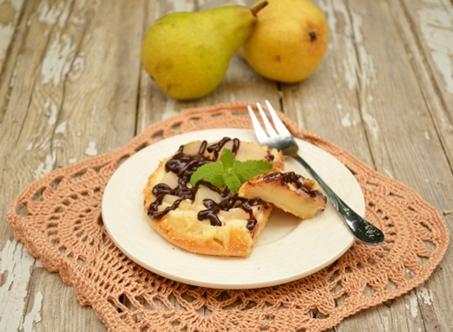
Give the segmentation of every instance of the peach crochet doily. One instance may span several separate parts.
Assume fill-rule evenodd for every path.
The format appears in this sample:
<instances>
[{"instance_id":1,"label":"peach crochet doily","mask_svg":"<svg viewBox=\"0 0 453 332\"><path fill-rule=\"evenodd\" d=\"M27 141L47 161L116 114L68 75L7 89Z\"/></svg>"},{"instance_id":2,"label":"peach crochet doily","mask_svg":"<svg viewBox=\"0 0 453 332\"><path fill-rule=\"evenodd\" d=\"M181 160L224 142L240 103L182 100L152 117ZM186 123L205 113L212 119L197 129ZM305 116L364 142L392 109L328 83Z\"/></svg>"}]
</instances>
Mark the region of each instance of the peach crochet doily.
<instances>
[{"instance_id":1,"label":"peach crochet doily","mask_svg":"<svg viewBox=\"0 0 453 332\"><path fill-rule=\"evenodd\" d=\"M125 256L113 243L104 229L100 208L103 190L111 175L122 161L149 144L166 137L198 129L221 127L250 128L244 105L235 104L190 110L163 122L151 126L125 146L112 152L54 171L44 178L29 185L14 201L8 215L8 219L18 237L35 257L39 258L49 271L59 273L63 281L76 289L76 295L81 304L91 306L110 331L166 331L170 330L201 331L245 331L267 329L273 331L301 330L306 331L319 331L336 325L346 317L364 309L402 295L426 280L442 259L448 244L448 231L445 223L436 210L411 189L371 169L348 153L329 142L299 128L282 114L283 119L295 135L301 136L334 155L348 167L360 182L366 198L366 217L386 233L385 245L369 246L357 243L331 266L306 278L280 286L253 290L216 290L190 286L163 278L140 267Z\"/></svg>"}]
</instances>

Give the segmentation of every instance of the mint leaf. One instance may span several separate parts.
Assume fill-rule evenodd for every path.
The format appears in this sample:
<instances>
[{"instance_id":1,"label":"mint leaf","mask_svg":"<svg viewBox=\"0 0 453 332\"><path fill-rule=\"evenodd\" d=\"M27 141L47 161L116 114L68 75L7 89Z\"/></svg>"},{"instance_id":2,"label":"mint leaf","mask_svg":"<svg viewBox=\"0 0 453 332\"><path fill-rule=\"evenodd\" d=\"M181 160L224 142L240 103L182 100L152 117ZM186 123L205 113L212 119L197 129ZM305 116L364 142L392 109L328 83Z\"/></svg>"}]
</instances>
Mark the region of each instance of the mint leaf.
<instances>
[{"instance_id":1,"label":"mint leaf","mask_svg":"<svg viewBox=\"0 0 453 332\"><path fill-rule=\"evenodd\" d=\"M233 167L233 165L235 161L235 157L232 151L228 149L223 149L222 153L220 157L220 161L221 161L225 170Z\"/></svg>"},{"instance_id":2,"label":"mint leaf","mask_svg":"<svg viewBox=\"0 0 453 332\"><path fill-rule=\"evenodd\" d=\"M272 164L266 161L262 160L255 160L239 161L235 160L233 168L234 171L241 181L243 183L249 180L255 176L259 174L263 173L272 169Z\"/></svg>"},{"instance_id":3,"label":"mint leaf","mask_svg":"<svg viewBox=\"0 0 453 332\"><path fill-rule=\"evenodd\" d=\"M230 191L234 193L238 192L239 189L241 185L242 184L240 180L233 170L231 169L223 174L223 178L224 182Z\"/></svg>"},{"instance_id":4,"label":"mint leaf","mask_svg":"<svg viewBox=\"0 0 453 332\"><path fill-rule=\"evenodd\" d=\"M212 162L203 165L196 170L192 175L190 181L193 188L199 181L203 180L212 184L220 188L225 185L223 176L224 172L224 168L222 164L218 162Z\"/></svg>"},{"instance_id":5,"label":"mint leaf","mask_svg":"<svg viewBox=\"0 0 453 332\"><path fill-rule=\"evenodd\" d=\"M272 164L263 160L257 160L237 161L232 151L224 148L218 162L210 162L198 168L192 175L190 181L193 188L198 182L203 180L212 184L219 188L227 186L230 191L234 193L238 192L241 185L255 176L268 171L272 169Z\"/></svg>"}]
</instances>

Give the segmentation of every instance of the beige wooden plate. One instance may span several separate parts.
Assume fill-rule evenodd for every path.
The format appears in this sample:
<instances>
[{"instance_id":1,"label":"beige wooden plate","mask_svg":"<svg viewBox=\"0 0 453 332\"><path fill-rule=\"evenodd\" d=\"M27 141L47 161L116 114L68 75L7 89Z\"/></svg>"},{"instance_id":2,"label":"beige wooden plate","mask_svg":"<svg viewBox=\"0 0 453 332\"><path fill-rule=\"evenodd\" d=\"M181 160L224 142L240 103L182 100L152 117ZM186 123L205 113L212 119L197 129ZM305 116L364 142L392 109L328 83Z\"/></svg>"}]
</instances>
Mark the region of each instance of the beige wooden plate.
<instances>
[{"instance_id":1,"label":"beige wooden plate","mask_svg":"<svg viewBox=\"0 0 453 332\"><path fill-rule=\"evenodd\" d=\"M256 141L251 130L225 128L196 131L172 137L158 142L140 151L122 164L112 176L105 189L102 205L102 213L105 226L116 245L131 259L151 271L168 278L193 285L216 288L234 289L263 287L277 285L301 278L319 270L336 260L353 244L354 239L344 224L341 218L331 206L315 218L303 221L275 209L266 227L259 238L251 255L246 258L231 258L197 255L175 247L152 230L143 208L143 191L148 177L157 166L159 161L174 154L180 145L193 140L202 140L215 141L225 136L234 137L247 141ZM349 170L333 156L309 143L297 139L302 155L319 173L332 188L354 209L363 217L365 209L364 197L359 184ZM306 175L305 170L290 158L286 163L286 169Z\"/></svg>"}]
</instances>

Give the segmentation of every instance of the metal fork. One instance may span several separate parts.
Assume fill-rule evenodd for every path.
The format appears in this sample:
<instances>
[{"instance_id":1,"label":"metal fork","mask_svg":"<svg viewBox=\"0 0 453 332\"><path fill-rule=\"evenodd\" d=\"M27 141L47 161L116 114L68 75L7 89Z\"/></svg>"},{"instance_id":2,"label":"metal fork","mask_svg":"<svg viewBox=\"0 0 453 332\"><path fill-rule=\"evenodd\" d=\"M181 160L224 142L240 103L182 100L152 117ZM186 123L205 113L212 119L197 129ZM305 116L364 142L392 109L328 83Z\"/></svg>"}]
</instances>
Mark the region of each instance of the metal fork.
<instances>
[{"instance_id":1,"label":"metal fork","mask_svg":"<svg viewBox=\"0 0 453 332\"><path fill-rule=\"evenodd\" d=\"M248 106L248 110L258 143L281 150L285 154L297 160L311 175L318 183L325 193L331 205L342 215L346 225L354 236L358 239L369 244L376 244L384 241L384 235L382 231L364 219L353 210L326 184L318 174L298 153L298 146L294 138L279 117L269 101L265 101L269 113L272 119L273 126L260 103L256 104L265 128L262 127L250 105Z\"/></svg>"}]
</instances>

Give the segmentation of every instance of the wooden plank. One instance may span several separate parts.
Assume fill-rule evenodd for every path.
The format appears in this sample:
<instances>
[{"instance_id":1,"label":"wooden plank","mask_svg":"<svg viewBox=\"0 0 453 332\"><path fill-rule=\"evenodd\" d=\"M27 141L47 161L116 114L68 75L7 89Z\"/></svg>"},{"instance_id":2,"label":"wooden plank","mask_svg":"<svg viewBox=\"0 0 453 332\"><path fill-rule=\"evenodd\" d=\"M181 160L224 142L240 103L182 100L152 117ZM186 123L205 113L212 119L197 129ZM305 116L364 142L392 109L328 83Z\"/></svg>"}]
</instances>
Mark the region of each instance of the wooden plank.
<instances>
[{"instance_id":1,"label":"wooden plank","mask_svg":"<svg viewBox=\"0 0 453 332\"><path fill-rule=\"evenodd\" d=\"M224 80L214 91L207 96L193 101L177 101L167 97L160 92L155 84L149 77L146 72L142 70L140 89L140 100L137 129L139 133L150 124L154 123L171 116L186 108L203 106L222 103L241 102L247 102L252 103L269 99L274 105L279 106L279 97L276 84L262 78L253 72L244 61L237 56L232 59ZM197 1L197 7L194 1L160 1L159 3L149 2L146 29L158 18L172 11L192 11L209 8L213 6L211 2L203 0ZM244 1L228 1L228 4L238 4L243 5ZM218 2L214 5L220 5Z\"/></svg>"},{"instance_id":2,"label":"wooden plank","mask_svg":"<svg viewBox=\"0 0 453 332\"><path fill-rule=\"evenodd\" d=\"M4 66L7 60L9 51L19 20L19 18L22 12L23 0L2 0L0 3L0 77L3 70Z\"/></svg>"},{"instance_id":3,"label":"wooden plank","mask_svg":"<svg viewBox=\"0 0 453 332\"><path fill-rule=\"evenodd\" d=\"M30 280L34 264L34 260L27 252L22 245L14 239L10 230L6 223L0 223L0 246L1 250L0 273L0 298L3 303L9 303L0 309L0 330L18 330L23 323L23 315L26 305ZM0 182L3 188L7 188L1 198L0 216L5 220L7 206L21 187L29 180L31 171L26 172L16 172L15 166L27 160L21 160L19 156L26 148L22 145L22 151L16 151L12 150L18 134L21 130L22 121L12 121L15 115L23 117L23 107L18 107L17 114L6 116L7 120L1 123L0 146L0 163L2 170L0 177ZM0 82L1 86L0 91L4 92L13 87L17 83L13 78L14 69L5 68ZM22 45L26 35L25 33L18 33L11 47L17 57L18 45ZM30 17L36 6L30 2L25 10L25 18ZM0 105L6 104L5 99L9 101L8 94L2 93ZM25 30L24 19L20 30ZM48 131L43 131L43 136L48 135ZM8 155L10 151L14 151L14 154ZM34 160L35 167L38 161Z\"/></svg>"},{"instance_id":4,"label":"wooden plank","mask_svg":"<svg viewBox=\"0 0 453 332\"><path fill-rule=\"evenodd\" d=\"M2 143L0 150L2 171L0 181L7 190L1 198L1 213L4 218L6 208L13 197L32 179L40 177L54 168L109 150L127 142L134 135L139 69L137 46L141 37L143 15L143 0L127 2L79 2L75 1L30 3L31 8L24 19L27 23L22 39L14 42L13 49L20 48L12 70L8 69L8 73L18 73L11 90L1 128L0 139ZM6 326L8 330L15 330L21 327L34 328L38 331L59 330L71 331L92 330L103 330L103 325L96 317L94 311L81 307L74 298L72 289L62 283L57 275L48 273L38 266L33 269L33 262L21 245L9 240L13 234L4 222L0 227L0 250L2 254L2 263L0 271L0 299L10 305L2 307L0 326Z\"/></svg>"},{"instance_id":5,"label":"wooden plank","mask_svg":"<svg viewBox=\"0 0 453 332\"><path fill-rule=\"evenodd\" d=\"M344 3L336 1L323 1L318 3L327 15L331 35L329 52L325 61L316 74L308 80L298 85L282 85L283 104L285 112L302 126L332 141L350 151L362 160L371 165L374 163L369 147L360 109L357 87L368 78L368 72L358 73L358 63L354 47L355 42L352 38L353 26L348 11ZM382 306L362 312L349 318L336 327L336 331L356 331L418 330L413 327L423 326L420 318L412 325L412 319L408 319L409 325L399 324L410 314L406 307L414 308L414 300L412 296L411 300L402 298L394 302L391 307ZM415 307L418 302L415 298Z\"/></svg>"},{"instance_id":6,"label":"wooden plank","mask_svg":"<svg viewBox=\"0 0 453 332\"><path fill-rule=\"evenodd\" d=\"M350 11L354 22L354 15L364 18L356 22L362 22L363 31L367 31L366 38L361 39L364 49L368 52L364 53L358 50L359 60L365 64L370 61L364 55L369 54L374 62L374 78L370 83L361 86L361 113L375 118L378 130L373 131L368 123L369 140L377 169L386 172L413 187L441 211L453 205L451 170L441 142L437 137L435 126L420 90L416 75L413 71L400 34L392 18L390 9L386 3L350 1ZM451 330L451 320L447 317L453 292L445 286L452 283L451 274L447 272L453 265L453 257L448 251L441 267L425 285L416 291L421 315L425 329L429 331L439 328L443 330ZM426 301L422 300L426 294L433 294L432 299ZM380 17L379 19L365 19L371 14ZM372 102L368 102L366 95L372 96ZM390 43L392 47L385 48L381 46ZM361 40L356 32L353 38Z\"/></svg>"},{"instance_id":7,"label":"wooden plank","mask_svg":"<svg viewBox=\"0 0 453 332\"><path fill-rule=\"evenodd\" d=\"M439 141L435 139L428 141L420 128L424 128L432 138L437 136L420 93L406 53L401 43L388 9L380 3L351 1L348 7L337 1L320 1L321 5L328 15L330 29L332 33L330 53L324 65L316 75L306 82L298 86L283 86L283 94L285 111L308 128L344 147L381 171L413 185L424 182L416 188L432 201L437 201L437 207L447 207L447 202L436 197L434 190L426 181L439 184L441 175L451 182L447 163ZM391 330L425 330L424 315L419 311L423 308L417 291L396 300L389 307L383 306L353 316L340 325L336 330L370 330L378 331ZM420 151L432 151L432 158L439 161L434 165L421 158L426 153ZM382 46L392 44L388 50ZM361 134L364 127L367 135ZM434 178L429 175L436 171ZM323 94L330 98L320 98ZM402 142L395 146L395 141Z\"/></svg>"},{"instance_id":8,"label":"wooden plank","mask_svg":"<svg viewBox=\"0 0 453 332\"><path fill-rule=\"evenodd\" d=\"M388 1L396 25L403 38L403 42L420 86L420 90L436 126L437 134L440 138L445 151L449 159L450 166L453 170L453 43L453 9L448 0L434 0L428 1L424 0L406 1ZM426 132L426 137L431 137Z\"/></svg>"},{"instance_id":9,"label":"wooden plank","mask_svg":"<svg viewBox=\"0 0 453 332\"><path fill-rule=\"evenodd\" d=\"M23 0L14 0L12 1L4 1L0 2L0 122L1 124L5 108L6 102L9 96L11 82L10 78L13 78L12 71L13 65L7 66L7 61L14 62L16 58L18 50L18 43L14 48L12 42L14 38L22 34L25 29L25 25L22 19L26 6L23 5ZM28 8L31 7L29 3Z\"/></svg>"}]
</instances>

